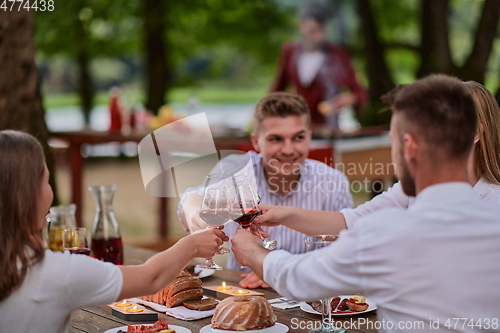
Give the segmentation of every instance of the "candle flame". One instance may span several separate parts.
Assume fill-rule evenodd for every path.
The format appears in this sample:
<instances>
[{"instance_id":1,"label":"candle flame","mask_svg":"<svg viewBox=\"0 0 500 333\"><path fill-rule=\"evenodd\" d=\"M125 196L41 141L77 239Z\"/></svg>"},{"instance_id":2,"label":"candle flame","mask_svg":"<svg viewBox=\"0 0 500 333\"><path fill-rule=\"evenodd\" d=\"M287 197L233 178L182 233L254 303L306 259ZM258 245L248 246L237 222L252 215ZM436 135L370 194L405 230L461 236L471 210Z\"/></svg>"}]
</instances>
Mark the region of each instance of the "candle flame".
<instances>
[{"instance_id":1,"label":"candle flame","mask_svg":"<svg viewBox=\"0 0 500 333\"><path fill-rule=\"evenodd\" d=\"M136 310L137 309L137 305L133 307L132 310Z\"/></svg>"},{"instance_id":2,"label":"candle flame","mask_svg":"<svg viewBox=\"0 0 500 333\"><path fill-rule=\"evenodd\" d=\"M124 304L125 305L127 301L128 300L123 300L122 304Z\"/></svg>"},{"instance_id":3,"label":"candle flame","mask_svg":"<svg viewBox=\"0 0 500 333\"><path fill-rule=\"evenodd\" d=\"M226 283L224 282L222 282L222 287L226 288L224 287L226 287Z\"/></svg>"},{"instance_id":4,"label":"candle flame","mask_svg":"<svg viewBox=\"0 0 500 333\"><path fill-rule=\"evenodd\" d=\"M243 293L243 290L238 289L240 290L236 291L239 293Z\"/></svg>"}]
</instances>

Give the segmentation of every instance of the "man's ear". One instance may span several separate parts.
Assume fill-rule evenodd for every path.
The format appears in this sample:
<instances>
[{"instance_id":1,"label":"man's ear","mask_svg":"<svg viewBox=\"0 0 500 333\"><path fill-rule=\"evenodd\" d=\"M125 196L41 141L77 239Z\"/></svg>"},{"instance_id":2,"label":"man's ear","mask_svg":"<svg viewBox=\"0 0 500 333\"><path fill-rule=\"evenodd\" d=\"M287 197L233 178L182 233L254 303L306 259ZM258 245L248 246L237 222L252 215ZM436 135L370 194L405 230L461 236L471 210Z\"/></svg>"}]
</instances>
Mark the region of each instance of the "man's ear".
<instances>
[{"instance_id":1,"label":"man's ear","mask_svg":"<svg viewBox=\"0 0 500 333\"><path fill-rule=\"evenodd\" d=\"M419 147L417 142L414 137L411 134L407 133L403 135L403 141L404 157L407 164L409 166L413 165L417 156Z\"/></svg>"},{"instance_id":2,"label":"man's ear","mask_svg":"<svg viewBox=\"0 0 500 333\"><path fill-rule=\"evenodd\" d=\"M260 150L258 144L258 139L256 134L254 133L252 133L250 137L253 148L257 153L260 153Z\"/></svg>"}]
</instances>

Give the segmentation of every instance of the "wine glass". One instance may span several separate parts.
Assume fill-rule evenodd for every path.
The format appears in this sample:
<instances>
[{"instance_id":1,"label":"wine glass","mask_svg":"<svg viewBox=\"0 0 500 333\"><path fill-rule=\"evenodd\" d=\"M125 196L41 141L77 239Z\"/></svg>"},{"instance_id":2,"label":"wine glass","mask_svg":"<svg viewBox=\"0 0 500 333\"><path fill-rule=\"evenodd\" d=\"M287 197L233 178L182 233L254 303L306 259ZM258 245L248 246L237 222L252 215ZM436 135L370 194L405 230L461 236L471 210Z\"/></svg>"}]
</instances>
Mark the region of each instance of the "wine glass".
<instances>
[{"instance_id":1,"label":"wine glass","mask_svg":"<svg viewBox=\"0 0 500 333\"><path fill-rule=\"evenodd\" d=\"M90 255L90 250L88 238L86 228L66 228L63 233L63 239L62 243L63 251L68 251L74 254L79 254Z\"/></svg>"},{"instance_id":2,"label":"wine glass","mask_svg":"<svg viewBox=\"0 0 500 333\"><path fill-rule=\"evenodd\" d=\"M203 196L199 213L200 218L208 224L207 228L217 228L230 220L230 202L228 197L227 176L220 174L210 174L205 179ZM223 268L214 262L213 258L208 258L204 264L197 266L201 268L221 270ZM224 254L229 252L229 250L221 247L217 253L220 254Z\"/></svg>"},{"instance_id":3,"label":"wine glass","mask_svg":"<svg viewBox=\"0 0 500 333\"><path fill-rule=\"evenodd\" d=\"M321 300L322 308L322 327L318 329L312 329L307 332L312 333L342 333L346 331L343 329L336 328L332 321L332 313L331 304L332 298L326 298ZM338 239L338 235L314 235L303 238L306 245L306 251L308 252L312 251L329 246L333 242Z\"/></svg>"},{"instance_id":4,"label":"wine glass","mask_svg":"<svg viewBox=\"0 0 500 333\"><path fill-rule=\"evenodd\" d=\"M260 211L258 205L260 201L260 198L245 176L235 176L231 178L232 186L229 191L232 204L231 205L231 219L245 229L249 228L255 218L259 215ZM275 250L277 243L275 240L266 240L261 234L258 227L257 231L261 240L263 247L269 250Z\"/></svg>"}]
</instances>

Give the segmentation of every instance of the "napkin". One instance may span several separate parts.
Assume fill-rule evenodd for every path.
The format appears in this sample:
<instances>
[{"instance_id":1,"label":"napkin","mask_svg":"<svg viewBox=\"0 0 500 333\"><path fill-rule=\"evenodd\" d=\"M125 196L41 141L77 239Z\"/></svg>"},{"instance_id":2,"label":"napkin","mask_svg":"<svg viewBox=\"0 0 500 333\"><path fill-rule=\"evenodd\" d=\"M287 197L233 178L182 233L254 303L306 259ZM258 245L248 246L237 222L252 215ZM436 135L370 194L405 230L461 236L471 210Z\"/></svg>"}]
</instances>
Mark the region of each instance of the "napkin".
<instances>
[{"instance_id":1,"label":"napkin","mask_svg":"<svg viewBox=\"0 0 500 333\"><path fill-rule=\"evenodd\" d=\"M274 307L281 309L288 309L298 307L300 306L299 302L291 300L289 300L283 297L279 297L281 298L268 299L269 303Z\"/></svg>"},{"instance_id":2,"label":"napkin","mask_svg":"<svg viewBox=\"0 0 500 333\"><path fill-rule=\"evenodd\" d=\"M188 321L191 320L195 320L209 317L213 315L215 311L215 309L210 310L206 311L200 311L192 310L188 309L183 306L178 306L173 308L169 308L164 305L161 305L156 303L145 301L141 299L137 298L131 298L130 301L136 303L140 304L145 305L159 312L163 312L164 313L175 318Z\"/></svg>"}]
</instances>

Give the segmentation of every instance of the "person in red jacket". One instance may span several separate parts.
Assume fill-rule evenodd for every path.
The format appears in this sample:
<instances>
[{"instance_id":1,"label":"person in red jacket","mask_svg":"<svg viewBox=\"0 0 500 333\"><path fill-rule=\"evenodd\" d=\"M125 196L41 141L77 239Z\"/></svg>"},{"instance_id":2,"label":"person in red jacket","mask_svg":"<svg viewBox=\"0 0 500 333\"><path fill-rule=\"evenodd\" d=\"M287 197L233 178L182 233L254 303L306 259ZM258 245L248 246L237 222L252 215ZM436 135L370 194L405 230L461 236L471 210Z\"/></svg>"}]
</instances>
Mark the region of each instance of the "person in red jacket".
<instances>
[{"instance_id":1,"label":"person in red jacket","mask_svg":"<svg viewBox=\"0 0 500 333\"><path fill-rule=\"evenodd\" d=\"M338 112L345 107L353 107L358 116L367 99L367 93L357 79L348 54L341 47L327 41L325 29L331 13L328 7L320 2L313 1L306 4L299 11L299 22L298 27L302 36L301 41L289 43L283 46L280 59L279 71L270 92L283 91L289 87L305 99L311 112L311 119L315 132L326 127L333 133L338 132Z\"/></svg>"}]
</instances>

